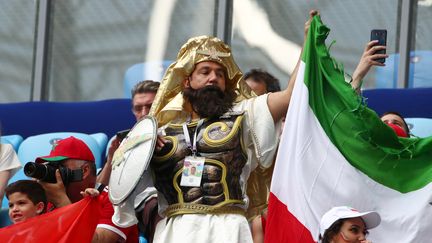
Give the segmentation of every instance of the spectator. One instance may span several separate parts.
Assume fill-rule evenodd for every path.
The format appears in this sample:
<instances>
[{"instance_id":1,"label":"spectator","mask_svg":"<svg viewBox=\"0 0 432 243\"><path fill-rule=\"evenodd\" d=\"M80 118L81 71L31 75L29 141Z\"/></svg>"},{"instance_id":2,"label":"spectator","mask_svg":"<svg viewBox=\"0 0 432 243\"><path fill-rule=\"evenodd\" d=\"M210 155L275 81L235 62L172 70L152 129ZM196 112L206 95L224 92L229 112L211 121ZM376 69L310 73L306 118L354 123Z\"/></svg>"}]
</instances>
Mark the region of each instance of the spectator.
<instances>
[{"instance_id":1,"label":"spectator","mask_svg":"<svg viewBox=\"0 0 432 243\"><path fill-rule=\"evenodd\" d=\"M279 80L269 73L263 70L259 69L252 69L244 75L244 79L248 86L253 90L256 95L261 95L270 92L277 92L281 90L279 82Z\"/></svg>"},{"instance_id":2,"label":"spectator","mask_svg":"<svg viewBox=\"0 0 432 243\"><path fill-rule=\"evenodd\" d=\"M350 82L353 89L355 89L357 93L360 93L361 86L364 78L367 74L372 66L384 66L386 65L375 60L377 59L389 57L387 54L375 54L377 51L386 49L386 46L377 46L378 41L374 40L369 42L366 46L363 53L358 65L355 70L353 74L352 78ZM401 114L394 112L386 112L381 116L381 120L388 125L395 131L398 136L403 137L409 137L409 128Z\"/></svg>"},{"instance_id":3,"label":"spectator","mask_svg":"<svg viewBox=\"0 0 432 243\"><path fill-rule=\"evenodd\" d=\"M358 65L353 73L350 83L353 89L359 94L363 81L363 79L369 71L372 66L384 66L386 65L375 60L377 59L389 57L387 54L375 54L377 51L386 49L386 46L381 46L375 45L379 42L376 40L368 42L361 57Z\"/></svg>"},{"instance_id":4,"label":"spectator","mask_svg":"<svg viewBox=\"0 0 432 243\"><path fill-rule=\"evenodd\" d=\"M254 243L260 243L264 242L264 234L267 208L268 204L268 197L270 190L271 179L274 167L274 161L270 168L264 168L258 165L251 173L248 180L247 190L247 194L249 198L249 205L247 213L247 217L251 224L252 238L253 236ZM256 95L261 95L270 92L277 92L281 90L278 79L269 73L260 69L252 69L244 75L245 81Z\"/></svg>"},{"instance_id":5,"label":"spectator","mask_svg":"<svg viewBox=\"0 0 432 243\"><path fill-rule=\"evenodd\" d=\"M398 136L403 137L409 137L410 131L408 126L405 120L402 115L397 112L391 111L390 112L386 112L381 116L381 120L393 129Z\"/></svg>"},{"instance_id":6,"label":"spectator","mask_svg":"<svg viewBox=\"0 0 432 243\"><path fill-rule=\"evenodd\" d=\"M159 87L160 83L155 81L146 80L140 82L136 84L131 92L132 96L132 111L135 116L137 121L149 113L151 107L157 91Z\"/></svg>"},{"instance_id":7,"label":"spectator","mask_svg":"<svg viewBox=\"0 0 432 243\"><path fill-rule=\"evenodd\" d=\"M58 170L56 170L56 183L39 182L44 188L46 192L48 200L57 208L65 206L83 199L81 192L88 188L94 188L96 183L96 170L94 157L88 146L82 141L74 137L70 137L61 140L56 144L51 152L49 156L40 157L36 159L36 163L48 163L58 167L62 166L70 170L80 170L82 173L82 180L68 183L64 185L62 178ZM101 193L102 201L102 214L94 234L92 242L138 242L138 231L136 225L126 228L119 227L113 224L111 219L114 212L113 207L108 197L108 189L106 186Z\"/></svg>"},{"instance_id":8,"label":"spectator","mask_svg":"<svg viewBox=\"0 0 432 243\"><path fill-rule=\"evenodd\" d=\"M7 185L10 178L22 167L20 162L11 144L0 144L0 205L2 205L2 200L4 196L4 192L5 188Z\"/></svg>"},{"instance_id":9,"label":"spectator","mask_svg":"<svg viewBox=\"0 0 432 243\"><path fill-rule=\"evenodd\" d=\"M157 203L156 190L154 187L150 187L138 197L136 205L137 217L139 221L139 226L140 230L144 235L147 240L151 243L153 239L153 236L157 222L161 219L157 212ZM132 97L132 111L138 122L139 120L148 114L160 84L159 82L148 80L138 82L131 91ZM102 170L97 178L97 182L104 185L108 185L110 178L112 167L112 159L115 152L118 148L123 138L116 137L116 138L112 140L111 144L108 150L107 160Z\"/></svg>"},{"instance_id":10,"label":"spectator","mask_svg":"<svg viewBox=\"0 0 432 243\"><path fill-rule=\"evenodd\" d=\"M40 184L35 181L29 180L19 180L7 186L5 190L6 196L9 201L9 215L10 219L14 224L39 215L45 212L46 207L47 203L47 199L44 190Z\"/></svg>"},{"instance_id":11,"label":"spectator","mask_svg":"<svg viewBox=\"0 0 432 243\"><path fill-rule=\"evenodd\" d=\"M352 208L344 206L337 207L334 207L323 215L320 222L320 228L319 243L343 243L347 242L372 243L366 239L369 229L375 228L379 225L381 220L380 215L376 212L371 211L362 213Z\"/></svg>"}]
</instances>

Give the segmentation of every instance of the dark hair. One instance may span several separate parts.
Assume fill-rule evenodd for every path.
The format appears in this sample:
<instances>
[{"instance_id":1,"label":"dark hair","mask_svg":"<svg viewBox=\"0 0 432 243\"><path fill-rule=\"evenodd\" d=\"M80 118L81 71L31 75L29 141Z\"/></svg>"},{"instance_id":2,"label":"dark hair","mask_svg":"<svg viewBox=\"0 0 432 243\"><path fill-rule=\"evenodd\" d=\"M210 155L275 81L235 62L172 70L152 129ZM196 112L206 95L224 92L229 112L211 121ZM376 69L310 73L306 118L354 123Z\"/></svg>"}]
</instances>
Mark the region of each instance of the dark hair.
<instances>
[{"instance_id":1,"label":"dark hair","mask_svg":"<svg viewBox=\"0 0 432 243\"><path fill-rule=\"evenodd\" d=\"M137 94L146 93L156 93L160 85L160 83L155 81L149 80L143 80L145 81L141 81L135 85L131 92L132 98Z\"/></svg>"},{"instance_id":2,"label":"dark hair","mask_svg":"<svg viewBox=\"0 0 432 243\"><path fill-rule=\"evenodd\" d=\"M408 136L409 138L410 131L409 127L406 122L404 118L400 113L393 111L389 111L384 113L379 117L381 118L385 116L385 115L392 114L398 116L402 119L404 126L405 129Z\"/></svg>"},{"instance_id":3,"label":"dark hair","mask_svg":"<svg viewBox=\"0 0 432 243\"><path fill-rule=\"evenodd\" d=\"M35 205L40 202L44 202L44 208L42 212L46 212L45 211L47 204L47 198L45 192L45 191L41 185L35 181L31 180L19 180L13 183L12 183L5 188L5 193L8 200L9 196L14 193L18 192L26 195Z\"/></svg>"},{"instance_id":4,"label":"dark hair","mask_svg":"<svg viewBox=\"0 0 432 243\"><path fill-rule=\"evenodd\" d=\"M347 219L340 219L336 221L329 227L329 228L325 230L324 235L319 235L319 240L321 240L320 243L330 243L332 238L337 234L339 233L343 224L343 222Z\"/></svg>"},{"instance_id":5,"label":"dark hair","mask_svg":"<svg viewBox=\"0 0 432 243\"><path fill-rule=\"evenodd\" d=\"M257 82L264 82L266 85L267 92L276 92L281 90L279 82L279 80L272 75L266 71L259 69L252 69L244 75L244 76L245 81L246 79L250 78L256 81Z\"/></svg>"}]
</instances>

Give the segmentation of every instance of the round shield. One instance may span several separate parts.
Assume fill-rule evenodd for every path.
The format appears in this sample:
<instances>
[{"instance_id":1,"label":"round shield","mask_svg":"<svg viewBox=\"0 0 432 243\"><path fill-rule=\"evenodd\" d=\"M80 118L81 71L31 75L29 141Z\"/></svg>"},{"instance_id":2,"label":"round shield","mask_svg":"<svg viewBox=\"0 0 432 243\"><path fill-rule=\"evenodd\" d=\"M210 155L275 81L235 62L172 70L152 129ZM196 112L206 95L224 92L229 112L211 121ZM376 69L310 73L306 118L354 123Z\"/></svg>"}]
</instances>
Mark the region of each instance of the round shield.
<instances>
[{"instance_id":1,"label":"round shield","mask_svg":"<svg viewBox=\"0 0 432 243\"><path fill-rule=\"evenodd\" d=\"M141 179L144 172L148 167L154 151L157 139L157 122L152 116L145 116L144 118L135 124L135 125L123 140L113 156L112 163L112 169L109 184L109 198L113 204L119 204L127 198L133 191Z\"/></svg>"}]
</instances>

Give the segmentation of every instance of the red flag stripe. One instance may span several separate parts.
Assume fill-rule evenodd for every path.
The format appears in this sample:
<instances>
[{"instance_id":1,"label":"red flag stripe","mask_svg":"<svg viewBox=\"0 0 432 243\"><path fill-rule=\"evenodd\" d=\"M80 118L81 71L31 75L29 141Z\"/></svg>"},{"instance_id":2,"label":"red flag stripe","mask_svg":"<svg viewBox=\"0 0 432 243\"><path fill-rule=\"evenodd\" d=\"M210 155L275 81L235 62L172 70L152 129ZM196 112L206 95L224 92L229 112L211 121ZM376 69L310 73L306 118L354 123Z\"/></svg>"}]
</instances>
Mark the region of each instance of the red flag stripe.
<instances>
[{"instance_id":1,"label":"red flag stripe","mask_svg":"<svg viewBox=\"0 0 432 243\"><path fill-rule=\"evenodd\" d=\"M314 243L312 236L308 229L299 221L297 219L294 215L289 212L287 205L283 204L273 193L270 193L268 215L266 227L265 242L268 243L296 243L300 242L305 243Z\"/></svg>"}]
</instances>

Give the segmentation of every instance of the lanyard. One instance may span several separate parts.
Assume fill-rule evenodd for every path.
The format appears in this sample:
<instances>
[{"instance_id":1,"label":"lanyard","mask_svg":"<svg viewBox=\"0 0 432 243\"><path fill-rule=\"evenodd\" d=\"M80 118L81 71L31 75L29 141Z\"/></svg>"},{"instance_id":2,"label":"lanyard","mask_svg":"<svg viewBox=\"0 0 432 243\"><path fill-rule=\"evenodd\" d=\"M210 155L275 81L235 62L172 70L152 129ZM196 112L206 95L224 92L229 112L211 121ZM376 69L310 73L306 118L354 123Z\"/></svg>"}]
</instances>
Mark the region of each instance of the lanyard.
<instances>
[{"instance_id":1,"label":"lanyard","mask_svg":"<svg viewBox=\"0 0 432 243\"><path fill-rule=\"evenodd\" d=\"M196 141L198 130L203 123L204 121L204 119L200 119L194 132L194 135L192 143L191 142L189 133L186 122L184 123L183 124L183 131L186 143L186 144L190 150L191 150L194 157L196 156L197 150Z\"/></svg>"}]
</instances>

